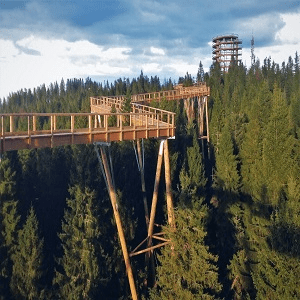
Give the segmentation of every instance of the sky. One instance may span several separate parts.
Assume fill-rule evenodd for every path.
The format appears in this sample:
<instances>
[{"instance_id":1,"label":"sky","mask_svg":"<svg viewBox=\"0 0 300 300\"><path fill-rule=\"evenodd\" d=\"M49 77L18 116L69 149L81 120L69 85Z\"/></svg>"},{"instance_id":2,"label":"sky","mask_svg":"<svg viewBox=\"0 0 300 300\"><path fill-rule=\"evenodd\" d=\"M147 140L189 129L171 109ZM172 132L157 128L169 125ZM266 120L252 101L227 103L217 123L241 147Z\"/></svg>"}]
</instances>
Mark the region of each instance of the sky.
<instances>
[{"instance_id":1,"label":"sky","mask_svg":"<svg viewBox=\"0 0 300 300\"><path fill-rule=\"evenodd\" d=\"M162 81L170 78L174 81L188 73L195 77L201 60L206 72L212 64L212 37L232 33L237 34L242 41L242 61L249 68L251 60L250 42L253 34L255 43L254 55L262 62L268 57L280 64L291 56L294 59L296 51L300 54L300 1L286 0L217 0L213 1L203 0L176 0L172 1L160 0L26 0L19 1L12 0L0 1L0 98L6 97L13 92L55 82L60 83L61 79L89 77L93 80L101 82L108 80L112 83L115 79L139 77L141 71L149 77L157 75Z\"/></svg>"}]
</instances>

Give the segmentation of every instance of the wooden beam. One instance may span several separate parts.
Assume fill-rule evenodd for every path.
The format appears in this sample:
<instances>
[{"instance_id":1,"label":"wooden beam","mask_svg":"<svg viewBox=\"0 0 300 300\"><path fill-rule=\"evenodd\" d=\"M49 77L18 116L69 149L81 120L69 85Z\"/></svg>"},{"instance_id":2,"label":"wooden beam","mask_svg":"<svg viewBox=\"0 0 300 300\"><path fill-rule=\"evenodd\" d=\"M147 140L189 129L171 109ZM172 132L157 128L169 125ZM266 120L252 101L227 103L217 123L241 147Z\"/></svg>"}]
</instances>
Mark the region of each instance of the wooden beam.
<instances>
[{"instance_id":1,"label":"wooden beam","mask_svg":"<svg viewBox=\"0 0 300 300\"><path fill-rule=\"evenodd\" d=\"M150 218L148 230L148 236L149 238L148 243L148 247L151 243L151 239L153 232L155 218L157 202L158 198L158 193L160 178L162 162L163 154L163 149L165 140L162 140L160 143L159 151L158 156L156 173L154 187L152 201L150 216Z\"/></svg>"},{"instance_id":2,"label":"wooden beam","mask_svg":"<svg viewBox=\"0 0 300 300\"><path fill-rule=\"evenodd\" d=\"M141 183L143 199L144 208L145 212L145 215L146 227L148 231L149 223L149 212L147 200L146 193L145 178L144 173L144 169L142 157L141 144L139 138L137 141L137 146L138 158L140 169Z\"/></svg>"},{"instance_id":3,"label":"wooden beam","mask_svg":"<svg viewBox=\"0 0 300 300\"><path fill-rule=\"evenodd\" d=\"M108 187L109 189L109 193L116 223L118 233L125 263L128 278L130 287L131 293L133 300L138 300L132 268L130 262L129 254L127 248L124 231L122 226L121 219L118 209L117 205L117 201L116 192L112 183L112 180L108 162L106 154L102 147L100 147L101 155L102 160L107 180Z\"/></svg>"},{"instance_id":4,"label":"wooden beam","mask_svg":"<svg viewBox=\"0 0 300 300\"><path fill-rule=\"evenodd\" d=\"M171 179L170 162L168 146L168 140L165 140L164 147L164 156L165 174L166 188L167 202L167 206L168 222L171 227L175 229L175 222L174 209L172 196Z\"/></svg>"},{"instance_id":5,"label":"wooden beam","mask_svg":"<svg viewBox=\"0 0 300 300\"><path fill-rule=\"evenodd\" d=\"M130 252L130 257L132 257L140 254L147 253L148 253L154 250L155 249L162 247L169 244L171 242L167 241L169 242L165 242L154 246L151 246L143 250L137 251L139 252L131 253Z\"/></svg>"}]
</instances>

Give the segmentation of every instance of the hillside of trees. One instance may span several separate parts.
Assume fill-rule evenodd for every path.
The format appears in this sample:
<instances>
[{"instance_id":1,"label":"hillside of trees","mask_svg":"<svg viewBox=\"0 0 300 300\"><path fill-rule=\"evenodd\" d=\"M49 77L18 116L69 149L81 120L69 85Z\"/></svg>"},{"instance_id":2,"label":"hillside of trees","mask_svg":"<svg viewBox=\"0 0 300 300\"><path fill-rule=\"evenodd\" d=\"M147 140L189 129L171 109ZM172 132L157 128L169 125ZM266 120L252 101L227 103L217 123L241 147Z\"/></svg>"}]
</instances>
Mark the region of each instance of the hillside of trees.
<instances>
[{"instance_id":1,"label":"hillside of trees","mask_svg":"<svg viewBox=\"0 0 300 300\"><path fill-rule=\"evenodd\" d=\"M156 274L154 283L147 282L144 255L131 258L139 299L300 299L300 70L298 53L280 66L268 58L262 64L258 61L248 69L242 65L232 65L227 74L222 74L218 64L212 65L208 73L204 74L201 62L196 80L205 81L211 88L209 104L210 143L202 142L197 135L197 121L188 122L182 101L154 103L164 109L176 112L176 139L169 141L172 183L176 222L176 231L164 225L162 229L172 244L155 251ZM109 197L93 145L75 145L55 148L13 151L2 154L0 168L0 299L130 299L130 291ZM157 76L149 78L142 73L133 80L121 78L112 83L98 83L89 79L73 79L14 93L0 103L0 112L90 112L89 97L99 95L129 95L174 88L171 79L161 83ZM134 249L147 235L139 172L132 142L111 143L111 150L119 207L129 250ZM144 140L146 190L149 207L153 191L159 140ZM165 186L161 181L156 223L166 225ZM188 73L177 81L186 85L193 84L194 79Z\"/></svg>"}]
</instances>

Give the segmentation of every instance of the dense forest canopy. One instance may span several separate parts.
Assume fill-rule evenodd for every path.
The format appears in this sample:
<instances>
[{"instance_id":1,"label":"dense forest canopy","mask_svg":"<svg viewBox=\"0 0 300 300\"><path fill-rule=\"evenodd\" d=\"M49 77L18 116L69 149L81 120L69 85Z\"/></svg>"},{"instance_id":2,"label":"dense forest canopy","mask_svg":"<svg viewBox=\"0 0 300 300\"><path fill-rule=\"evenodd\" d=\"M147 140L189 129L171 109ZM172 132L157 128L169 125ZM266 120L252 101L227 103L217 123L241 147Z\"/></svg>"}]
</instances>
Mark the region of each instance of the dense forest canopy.
<instances>
[{"instance_id":1,"label":"dense forest canopy","mask_svg":"<svg viewBox=\"0 0 300 300\"><path fill-rule=\"evenodd\" d=\"M167 246L155 252L156 273L155 282L148 282L144 256L133 257L132 261L139 298L147 299L300 299L300 100L300 76L298 53L280 66L267 57L261 65L258 60L248 69L242 65L231 64L227 74L222 74L218 64L213 64L208 73L204 73L201 61L196 80L205 81L210 87L209 110L210 144L198 139L197 120L188 122L182 101L163 101L154 105L176 112L176 139L169 142L173 193L176 219L176 230L164 225L162 229L173 246ZM129 299L130 292L110 202L93 145L76 145L45 149L12 151L2 154L0 168L0 251L1 255L0 274L0 299ZM72 79L17 92L2 101L0 108L1 113L16 112L90 112L89 97L99 95L132 95L138 93L173 89L172 79L161 82L157 76L149 78L141 72L140 76L131 80L121 78L112 83L98 83L89 79ZM119 206L129 250L134 249L147 234L140 183L140 175L132 142L121 142L110 145ZM149 207L153 188L158 148L158 140L144 140L146 193ZM161 185L159 192L159 206L156 223L166 224L165 192ZM188 73L177 81L187 86L196 81Z\"/></svg>"}]
</instances>

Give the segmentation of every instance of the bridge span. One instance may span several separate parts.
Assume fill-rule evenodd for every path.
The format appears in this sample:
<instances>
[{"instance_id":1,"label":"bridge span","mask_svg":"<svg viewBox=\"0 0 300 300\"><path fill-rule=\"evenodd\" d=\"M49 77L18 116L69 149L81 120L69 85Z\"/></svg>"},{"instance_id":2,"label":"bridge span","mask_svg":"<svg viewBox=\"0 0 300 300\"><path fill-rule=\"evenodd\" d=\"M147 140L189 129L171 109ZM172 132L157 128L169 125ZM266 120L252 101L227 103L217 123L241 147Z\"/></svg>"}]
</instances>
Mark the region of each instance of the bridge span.
<instances>
[{"instance_id":1,"label":"bridge span","mask_svg":"<svg viewBox=\"0 0 300 300\"><path fill-rule=\"evenodd\" d=\"M150 93L138 94L131 97L131 112L123 112L125 96L103 96L90 98L91 113L18 113L0 114L1 121L0 122L1 131L0 142L0 149L1 153L13 150L40 148L77 144L88 144L96 142L107 142L129 140L135 140L143 138L169 138L175 136L175 113L149 106L154 101L189 99L196 98L203 99L198 106L201 118L200 123L203 129L205 104L207 106L205 99L209 96L209 88L204 84L190 87L177 86L174 90L170 90ZM113 106L117 112L111 113Z\"/></svg>"}]
</instances>

